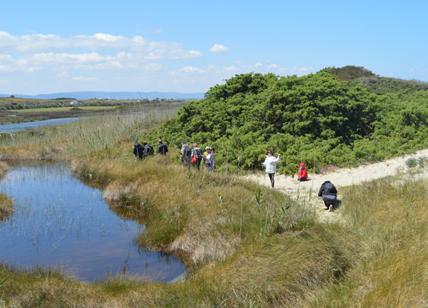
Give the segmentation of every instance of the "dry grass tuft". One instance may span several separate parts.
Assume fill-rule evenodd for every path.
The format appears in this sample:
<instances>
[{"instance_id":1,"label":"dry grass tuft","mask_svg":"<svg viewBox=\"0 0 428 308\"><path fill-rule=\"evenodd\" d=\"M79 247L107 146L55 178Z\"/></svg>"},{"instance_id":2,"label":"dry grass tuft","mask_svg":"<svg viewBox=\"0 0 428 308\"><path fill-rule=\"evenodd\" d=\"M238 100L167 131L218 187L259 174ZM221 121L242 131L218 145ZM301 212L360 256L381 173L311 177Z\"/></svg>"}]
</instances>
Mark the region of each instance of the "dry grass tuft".
<instances>
[{"instance_id":1,"label":"dry grass tuft","mask_svg":"<svg viewBox=\"0 0 428 308\"><path fill-rule=\"evenodd\" d=\"M13 210L13 204L12 200L11 200L4 195L2 194L0 194L0 222L10 217L11 214L12 216Z\"/></svg>"},{"instance_id":2,"label":"dry grass tuft","mask_svg":"<svg viewBox=\"0 0 428 308\"><path fill-rule=\"evenodd\" d=\"M8 169L8 165L5 162L1 161L0 162L0 178L3 177L6 173Z\"/></svg>"}]
</instances>

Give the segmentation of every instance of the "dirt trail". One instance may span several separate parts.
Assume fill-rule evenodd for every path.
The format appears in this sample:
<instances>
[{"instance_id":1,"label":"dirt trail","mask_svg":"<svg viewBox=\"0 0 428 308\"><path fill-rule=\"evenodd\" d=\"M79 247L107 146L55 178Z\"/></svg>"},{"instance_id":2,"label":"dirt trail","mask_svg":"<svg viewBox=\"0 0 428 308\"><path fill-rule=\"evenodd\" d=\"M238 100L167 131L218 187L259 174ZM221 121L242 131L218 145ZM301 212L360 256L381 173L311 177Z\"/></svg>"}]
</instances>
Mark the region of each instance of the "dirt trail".
<instances>
[{"instance_id":1,"label":"dirt trail","mask_svg":"<svg viewBox=\"0 0 428 308\"><path fill-rule=\"evenodd\" d=\"M348 186L386 177L395 175L400 172L404 172L408 169L406 165L406 161L411 158L417 159L421 158L428 159L428 148L409 155L394 158L386 161L370 164L363 165L356 168L350 168L338 169L334 171L323 174L309 174L311 180L304 182L300 182L294 177L282 175L277 175L275 179L275 189L280 191L288 195L303 205L312 207L321 221L326 222L341 221L340 209L333 212L325 211L323 203L317 196L318 190L321 185L324 181L329 180L338 188ZM259 173L243 177L247 179L266 186L271 186L268 178L265 174ZM428 178L428 171L426 167L416 176L422 178Z\"/></svg>"}]
</instances>

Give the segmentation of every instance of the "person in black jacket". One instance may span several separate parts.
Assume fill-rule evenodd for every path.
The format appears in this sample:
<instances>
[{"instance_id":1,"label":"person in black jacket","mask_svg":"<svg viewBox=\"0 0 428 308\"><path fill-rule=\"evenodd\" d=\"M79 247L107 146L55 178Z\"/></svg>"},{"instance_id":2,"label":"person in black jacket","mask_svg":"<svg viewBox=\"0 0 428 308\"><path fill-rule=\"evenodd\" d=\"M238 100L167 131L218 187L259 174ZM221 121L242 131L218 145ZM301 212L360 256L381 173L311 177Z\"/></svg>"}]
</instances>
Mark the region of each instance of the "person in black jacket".
<instances>
[{"instance_id":1,"label":"person in black jacket","mask_svg":"<svg viewBox=\"0 0 428 308\"><path fill-rule=\"evenodd\" d=\"M143 158L143 147L140 143L136 141L134 144L133 149L133 153L136 158L140 160Z\"/></svg>"},{"instance_id":2,"label":"person in black jacket","mask_svg":"<svg viewBox=\"0 0 428 308\"><path fill-rule=\"evenodd\" d=\"M337 190L333 183L329 181L325 181L321 186L319 191L318 196L322 198L326 207L325 210L328 210L333 211L335 207L336 207L338 203L337 194Z\"/></svg>"},{"instance_id":3,"label":"person in black jacket","mask_svg":"<svg viewBox=\"0 0 428 308\"><path fill-rule=\"evenodd\" d=\"M166 155L168 151L168 146L166 144L165 145L161 139L159 139L158 144L158 153L162 155Z\"/></svg>"}]
</instances>

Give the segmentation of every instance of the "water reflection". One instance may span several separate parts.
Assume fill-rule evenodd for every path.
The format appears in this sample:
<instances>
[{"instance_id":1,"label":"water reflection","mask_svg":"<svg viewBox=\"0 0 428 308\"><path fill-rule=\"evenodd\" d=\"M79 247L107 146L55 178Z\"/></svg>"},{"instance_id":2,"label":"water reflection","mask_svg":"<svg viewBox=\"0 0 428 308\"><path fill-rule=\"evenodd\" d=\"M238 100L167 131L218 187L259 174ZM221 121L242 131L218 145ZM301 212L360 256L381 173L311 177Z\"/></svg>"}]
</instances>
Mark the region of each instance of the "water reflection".
<instances>
[{"instance_id":1,"label":"water reflection","mask_svg":"<svg viewBox=\"0 0 428 308\"><path fill-rule=\"evenodd\" d=\"M169 281L184 273L185 267L176 257L150 251L137 247L135 240L145 227L124 217L120 217L111 211L103 199L101 191L85 185L71 175L68 167L57 164L46 164L34 166L19 166L11 170L0 182L0 191L15 200L15 212L11 218L0 224L0 262L23 268L30 268L36 266L58 268L79 278L88 281L101 280L119 273L141 276L148 280Z\"/></svg>"}]
</instances>

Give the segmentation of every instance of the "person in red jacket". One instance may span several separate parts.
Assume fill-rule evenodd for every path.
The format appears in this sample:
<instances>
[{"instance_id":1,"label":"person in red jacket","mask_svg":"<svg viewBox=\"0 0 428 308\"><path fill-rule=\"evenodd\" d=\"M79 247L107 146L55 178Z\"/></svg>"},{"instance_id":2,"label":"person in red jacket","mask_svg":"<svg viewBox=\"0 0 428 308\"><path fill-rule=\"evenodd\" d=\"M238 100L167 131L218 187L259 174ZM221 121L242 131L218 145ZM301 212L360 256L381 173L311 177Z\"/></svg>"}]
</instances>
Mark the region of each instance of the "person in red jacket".
<instances>
[{"instance_id":1,"label":"person in red jacket","mask_svg":"<svg viewBox=\"0 0 428 308\"><path fill-rule=\"evenodd\" d=\"M307 181L308 179L308 175L306 166L304 162L302 162L299 164L298 171L298 180L301 181Z\"/></svg>"}]
</instances>

